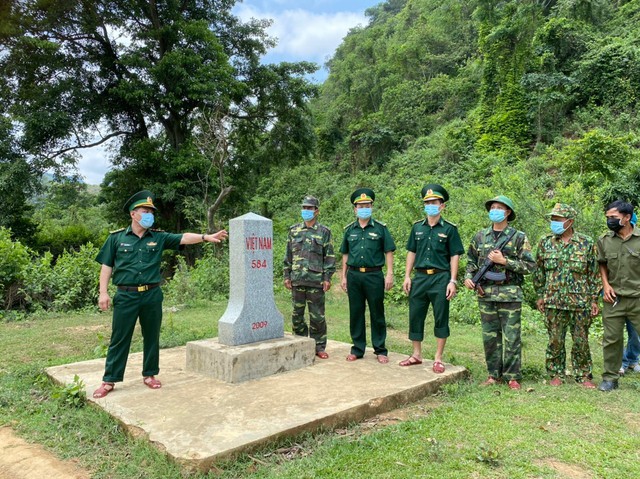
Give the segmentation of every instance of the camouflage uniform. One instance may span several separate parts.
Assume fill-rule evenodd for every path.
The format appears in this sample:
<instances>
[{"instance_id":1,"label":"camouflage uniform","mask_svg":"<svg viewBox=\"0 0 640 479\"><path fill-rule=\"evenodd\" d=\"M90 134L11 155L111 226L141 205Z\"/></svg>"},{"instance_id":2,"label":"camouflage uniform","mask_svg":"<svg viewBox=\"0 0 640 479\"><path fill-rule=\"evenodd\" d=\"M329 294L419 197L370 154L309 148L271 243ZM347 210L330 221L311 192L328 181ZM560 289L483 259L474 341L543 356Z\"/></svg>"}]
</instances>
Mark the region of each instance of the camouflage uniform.
<instances>
[{"instance_id":1,"label":"camouflage uniform","mask_svg":"<svg viewBox=\"0 0 640 479\"><path fill-rule=\"evenodd\" d=\"M571 334L573 343L571 354L573 372L576 381L581 382L592 377L592 361L588 339L589 329L592 321L591 305L596 302L601 285L594 241L589 236L574 232L567 244L555 234L549 234L543 237L538 244L536 256L537 268L533 275L533 283L538 298L544 300L545 314L545 323L550 337L546 353L546 369L550 376L564 377L566 368L565 340L567 329L571 327ZM554 215L569 219L575 217L573 212L563 212L558 208L554 208Z\"/></svg>"},{"instance_id":2,"label":"camouflage uniform","mask_svg":"<svg viewBox=\"0 0 640 479\"><path fill-rule=\"evenodd\" d=\"M335 258L330 228L316 222L313 226L307 227L304 222L293 226L289 230L284 265L284 280L291 280L293 309L292 318L293 331L296 335L312 337L316 342L316 352L325 351L327 339L327 332L325 316L325 295L322 283L325 281L330 282L335 270ZM308 328L304 318L305 304L308 304L310 321Z\"/></svg>"},{"instance_id":3,"label":"camouflage uniform","mask_svg":"<svg viewBox=\"0 0 640 479\"><path fill-rule=\"evenodd\" d=\"M508 381L521 379L521 305L523 297L521 286L524 279L523 275L531 273L535 268L531 247L525 233L518 231L501 251L507 260L507 266L494 265L492 271L506 273L506 280L501 282L482 280L481 284L485 294L477 298L481 317L484 349L488 372L491 377L498 379L503 378ZM466 279L472 279L475 273L483 263L488 254L501 246L505 239L513 233L514 227L508 226L497 238L492 227L481 230L472 239L467 255ZM504 354L502 343L504 335Z\"/></svg>"}]
</instances>

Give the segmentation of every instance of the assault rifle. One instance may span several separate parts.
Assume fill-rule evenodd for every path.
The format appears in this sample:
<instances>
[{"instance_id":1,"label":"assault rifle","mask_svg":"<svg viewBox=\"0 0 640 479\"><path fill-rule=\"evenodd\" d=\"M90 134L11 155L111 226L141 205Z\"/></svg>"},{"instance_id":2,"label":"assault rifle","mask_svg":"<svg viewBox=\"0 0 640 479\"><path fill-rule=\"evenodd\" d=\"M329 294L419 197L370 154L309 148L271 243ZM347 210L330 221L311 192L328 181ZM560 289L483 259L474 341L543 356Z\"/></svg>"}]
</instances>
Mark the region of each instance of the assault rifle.
<instances>
[{"instance_id":1,"label":"assault rifle","mask_svg":"<svg viewBox=\"0 0 640 479\"><path fill-rule=\"evenodd\" d=\"M483 278L491 281L502 281L506 280L506 274L503 272L498 272L490 271L495 263L486 257L483 264L476 273L472 279L475 288L482 297L484 293L479 283ZM502 244L499 248L495 249L501 252L504 248L515 235L518 230L514 228L514 230L506 240Z\"/></svg>"}]
</instances>

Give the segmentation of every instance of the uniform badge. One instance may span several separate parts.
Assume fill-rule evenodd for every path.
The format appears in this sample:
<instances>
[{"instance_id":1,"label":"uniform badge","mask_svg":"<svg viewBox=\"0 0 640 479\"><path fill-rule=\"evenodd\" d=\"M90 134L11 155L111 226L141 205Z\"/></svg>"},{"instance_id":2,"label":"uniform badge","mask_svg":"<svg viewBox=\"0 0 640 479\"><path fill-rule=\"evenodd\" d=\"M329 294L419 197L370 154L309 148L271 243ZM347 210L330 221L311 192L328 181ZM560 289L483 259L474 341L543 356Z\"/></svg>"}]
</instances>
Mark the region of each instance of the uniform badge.
<instances>
[{"instance_id":1,"label":"uniform badge","mask_svg":"<svg viewBox=\"0 0 640 479\"><path fill-rule=\"evenodd\" d=\"M443 238L447 238L447 235L443 233L438 233L438 236Z\"/></svg>"},{"instance_id":2,"label":"uniform badge","mask_svg":"<svg viewBox=\"0 0 640 479\"><path fill-rule=\"evenodd\" d=\"M152 247L157 246L157 242L150 242L146 244L148 245L146 246L148 246Z\"/></svg>"},{"instance_id":3,"label":"uniform badge","mask_svg":"<svg viewBox=\"0 0 640 479\"><path fill-rule=\"evenodd\" d=\"M124 243L120 243L120 246L125 247L129 247L133 245L125 243Z\"/></svg>"},{"instance_id":4,"label":"uniform badge","mask_svg":"<svg viewBox=\"0 0 640 479\"><path fill-rule=\"evenodd\" d=\"M369 233L369 236L373 238L378 238L378 234L376 233Z\"/></svg>"}]
</instances>

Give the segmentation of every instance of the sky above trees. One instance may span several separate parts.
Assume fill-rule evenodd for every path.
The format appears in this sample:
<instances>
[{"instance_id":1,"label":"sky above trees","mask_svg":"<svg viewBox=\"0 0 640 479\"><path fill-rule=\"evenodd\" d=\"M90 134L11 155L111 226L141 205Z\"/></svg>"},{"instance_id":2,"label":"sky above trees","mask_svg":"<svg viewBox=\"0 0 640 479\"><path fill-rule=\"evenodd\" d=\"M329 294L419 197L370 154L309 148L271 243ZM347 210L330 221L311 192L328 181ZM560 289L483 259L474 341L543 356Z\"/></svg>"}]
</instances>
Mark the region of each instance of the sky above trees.
<instances>
[{"instance_id":1,"label":"sky above trees","mask_svg":"<svg viewBox=\"0 0 640 479\"><path fill-rule=\"evenodd\" d=\"M329 59L350 29L359 25L366 25L367 20L364 14L366 9L379 4L378 0L304 0L246 0L238 3L233 12L244 21L253 18L270 18L274 22L267 32L278 40L278 45L269 51L264 59L264 63L276 63L284 61L312 61L321 66L320 70L311 76L312 81L320 83L326 79L328 73L323 64ZM78 164L78 169L87 184L100 184L110 165L105 148L100 147L84 151Z\"/></svg>"}]
</instances>

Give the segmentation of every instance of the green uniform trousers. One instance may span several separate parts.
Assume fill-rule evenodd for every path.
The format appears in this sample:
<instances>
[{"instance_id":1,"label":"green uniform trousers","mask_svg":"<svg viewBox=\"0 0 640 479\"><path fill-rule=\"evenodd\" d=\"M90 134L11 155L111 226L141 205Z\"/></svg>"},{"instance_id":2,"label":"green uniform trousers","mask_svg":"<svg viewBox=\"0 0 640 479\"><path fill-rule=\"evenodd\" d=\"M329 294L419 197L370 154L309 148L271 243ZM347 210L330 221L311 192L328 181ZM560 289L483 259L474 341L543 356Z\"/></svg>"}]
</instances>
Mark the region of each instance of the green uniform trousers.
<instances>
[{"instance_id":1,"label":"green uniform trousers","mask_svg":"<svg viewBox=\"0 0 640 479\"><path fill-rule=\"evenodd\" d=\"M628 319L633 325L636 330L640 332L640 298L622 297L618 295L619 301L614 308L611 303L603 302L603 355L604 365L603 380L617 380L619 376L618 372L622 364L622 360L624 341L623 335L625 326L625 320Z\"/></svg>"},{"instance_id":2,"label":"green uniform trousers","mask_svg":"<svg viewBox=\"0 0 640 479\"><path fill-rule=\"evenodd\" d=\"M387 350L385 346L386 336L386 321L384 311L384 277L382 271L372 272L361 272L349 269L347 273L347 285L350 313L350 332L353 344L350 352L360 359L365 354L366 340L365 303L369 306L371 325L371 340L375 355L387 355Z\"/></svg>"},{"instance_id":3,"label":"green uniform trousers","mask_svg":"<svg viewBox=\"0 0 640 479\"><path fill-rule=\"evenodd\" d=\"M292 326L294 334L300 336L310 337L316 341L316 352L325 351L327 340L327 329L325 315L325 293L322 287L300 286L292 286L292 301L293 305L292 322ZM309 317L309 326L306 324L304 314L306 305L308 305Z\"/></svg>"},{"instance_id":4,"label":"green uniform trousers","mask_svg":"<svg viewBox=\"0 0 640 479\"><path fill-rule=\"evenodd\" d=\"M153 376L159 373L159 344L162 316L162 309L163 293L160 287L144 292L132 292L118 291L113 300L113 306L112 333L107 355L103 382L119 382L123 380L132 338L136 322L139 318L143 340L143 376Z\"/></svg>"},{"instance_id":5,"label":"green uniform trousers","mask_svg":"<svg viewBox=\"0 0 640 479\"><path fill-rule=\"evenodd\" d=\"M481 317L483 337L483 343L488 373L492 378L503 378L508 381L513 379L521 380L521 302L500 302L479 300L478 303ZM503 338L504 340L504 353L503 350Z\"/></svg>"},{"instance_id":6,"label":"green uniform trousers","mask_svg":"<svg viewBox=\"0 0 640 479\"><path fill-rule=\"evenodd\" d=\"M552 377L556 376L564 377L566 369L566 359L565 340L568 328L570 329L572 340L571 359L574 378L579 382L592 378L592 359L588 339L589 331L592 321L591 310L578 310L574 311L551 308L546 307L545 312L545 324L548 332L549 340L546 352L546 367L548 374Z\"/></svg>"},{"instance_id":7,"label":"green uniform trousers","mask_svg":"<svg viewBox=\"0 0 640 479\"><path fill-rule=\"evenodd\" d=\"M422 341L424 338L424 329L426 316L428 312L429 304L433 304L434 322L434 336L437 338L446 338L450 336L449 321L449 307L450 303L446 298L446 291L449 281L449 275L444 273L429 275L424 273L416 272L411 284L411 289L409 297L409 340Z\"/></svg>"}]
</instances>

